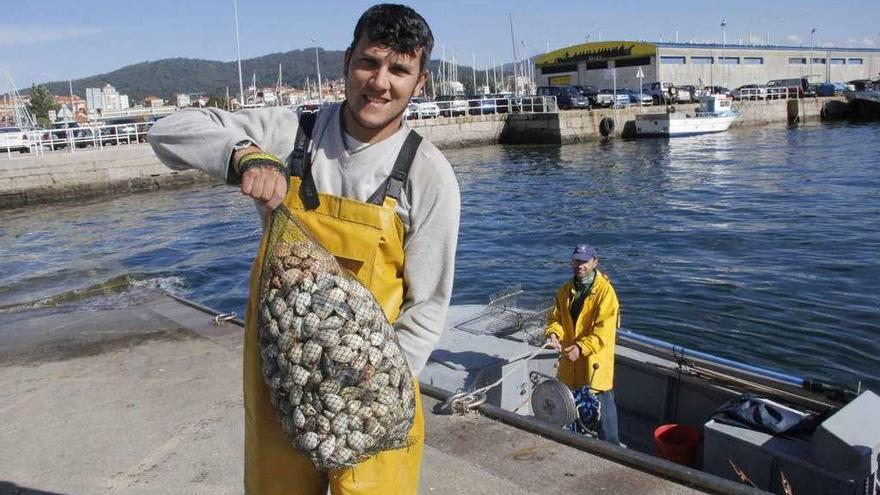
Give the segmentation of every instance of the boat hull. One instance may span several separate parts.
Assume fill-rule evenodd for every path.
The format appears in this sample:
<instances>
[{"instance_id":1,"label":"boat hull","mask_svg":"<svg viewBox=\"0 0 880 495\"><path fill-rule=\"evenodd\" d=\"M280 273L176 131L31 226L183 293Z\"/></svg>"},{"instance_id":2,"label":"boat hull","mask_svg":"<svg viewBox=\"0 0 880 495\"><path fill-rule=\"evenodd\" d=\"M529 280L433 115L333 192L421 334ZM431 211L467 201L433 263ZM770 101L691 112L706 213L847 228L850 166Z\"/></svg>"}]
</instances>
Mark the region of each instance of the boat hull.
<instances>
[{"instance_id":1,"label":"boat hull","mask_svg":"<svg viewBox=\"0 0 880 495\"><path fill-rule=\"evenodd\" d=\"M695 117L685 116L679 117L672 114L650 114L639 116L636 121L636 137L680 137L723 132L727 130L738 117L736 114L727 116L699 116Z\"/></svg>"}]
</instances>

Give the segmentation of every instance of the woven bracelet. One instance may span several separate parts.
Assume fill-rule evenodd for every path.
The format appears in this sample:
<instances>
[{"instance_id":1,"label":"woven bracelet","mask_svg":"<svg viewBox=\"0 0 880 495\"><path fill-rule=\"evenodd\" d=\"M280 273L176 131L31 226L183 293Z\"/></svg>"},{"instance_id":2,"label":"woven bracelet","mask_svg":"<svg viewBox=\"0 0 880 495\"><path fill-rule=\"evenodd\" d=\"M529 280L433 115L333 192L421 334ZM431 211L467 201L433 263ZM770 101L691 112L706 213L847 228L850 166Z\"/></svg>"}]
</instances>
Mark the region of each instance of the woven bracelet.
<instances>
[{"instance_id":1,"label":"woven bracelet","mask_svg":"<svg viewBox=\"0 0 880 495\"><path fill-rule=\"evenodd\" d=\"M246 171L252 168L258 167L262 168L266 167L273 168L281 173L286 175L287 171L285 166L278 158L271 154L262 152L260 153L252 153L245 156L240 159L238 165L238 172L242 177Z\"/></svg>"}]
</instances>

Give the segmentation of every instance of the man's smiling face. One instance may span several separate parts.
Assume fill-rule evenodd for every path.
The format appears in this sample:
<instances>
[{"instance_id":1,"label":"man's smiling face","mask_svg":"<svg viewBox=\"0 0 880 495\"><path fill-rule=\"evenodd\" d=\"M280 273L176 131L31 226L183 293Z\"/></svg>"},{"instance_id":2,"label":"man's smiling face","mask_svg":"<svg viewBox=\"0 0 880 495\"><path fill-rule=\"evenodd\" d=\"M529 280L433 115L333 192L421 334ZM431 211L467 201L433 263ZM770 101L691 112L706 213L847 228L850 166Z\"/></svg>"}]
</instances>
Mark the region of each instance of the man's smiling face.
<instances>
[{"instance_id":1,"label":"man's smiling face","mask_svg":"<svg viewBox=\"0 0 880 495\"><path fill-rule=\"evenodd\" d=\"M346 54L346 83L345 87L346 103L343 119L346 132L356 139L363 142L377 142L391 135L399 129L403 114L413 95L421 89L426 80L427 72L420 69L421 52L414 55L396 53L387 45L369 41L363 35L354 48Z\"/></svg>"}]
</instances>

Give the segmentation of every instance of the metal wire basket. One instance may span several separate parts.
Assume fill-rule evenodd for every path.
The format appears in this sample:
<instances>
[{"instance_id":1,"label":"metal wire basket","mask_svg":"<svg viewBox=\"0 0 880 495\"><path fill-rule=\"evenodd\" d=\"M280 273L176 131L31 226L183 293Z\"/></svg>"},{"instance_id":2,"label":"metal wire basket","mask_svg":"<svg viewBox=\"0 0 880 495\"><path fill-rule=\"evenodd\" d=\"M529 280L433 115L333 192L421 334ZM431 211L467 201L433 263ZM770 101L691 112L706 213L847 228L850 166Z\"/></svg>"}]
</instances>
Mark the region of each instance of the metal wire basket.
<instances>
[{"instance_id":1,"label":"metal wire basket","mask_svg":"<svg viewBox=\"0 0 880 495\"><path fill-rule=\"evenodd\" d=\"M524 292L520 284L511 287L490 295L490 301L486 308L478 314L470 319L457 325L458 329L477 335L492 335L502 337L508 337L535 345L542 345L545 339L544 332L546 326L547 314L553 305L553 299L543 300L527 306L518 304L518 299Z\"/></svg>"}]
</instances>

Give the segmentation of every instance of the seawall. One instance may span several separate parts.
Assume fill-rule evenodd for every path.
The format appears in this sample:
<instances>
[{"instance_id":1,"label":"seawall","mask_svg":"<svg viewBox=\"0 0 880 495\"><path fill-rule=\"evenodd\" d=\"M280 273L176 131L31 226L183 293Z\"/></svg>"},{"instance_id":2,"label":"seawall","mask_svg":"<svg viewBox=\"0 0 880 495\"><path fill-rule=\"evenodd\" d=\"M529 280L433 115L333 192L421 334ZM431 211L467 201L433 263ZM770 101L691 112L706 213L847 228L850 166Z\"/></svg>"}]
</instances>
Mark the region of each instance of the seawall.
<instances>
[{"instance_id":1,"label":"seawall","mask_svg":"<svg viewBox=\"0 0 880 495\"><path fill-rule=\"evenodd\" d=\"M212 181L207 175L197 172L176 172L161 164L147 144L133 144L119 147L53 152L30 156L0 156L0 209L55 201L144 191ZM601 138L600 124L604 118L611 118L615 123L612 137L630 137L637 114L663 112L663 107L632 107L624 109L606 109L567 111L554 114L525 113L454 117L408 122L412 127L441 149L498 144L569 144ZM844 116L848 108L843 97L759 102L743 102L743 116L735 123L735 127L757 126L778 123L807 122ZM697 104L679 104L675 111L692 112Z\"/></svg>"}]
</instances>

